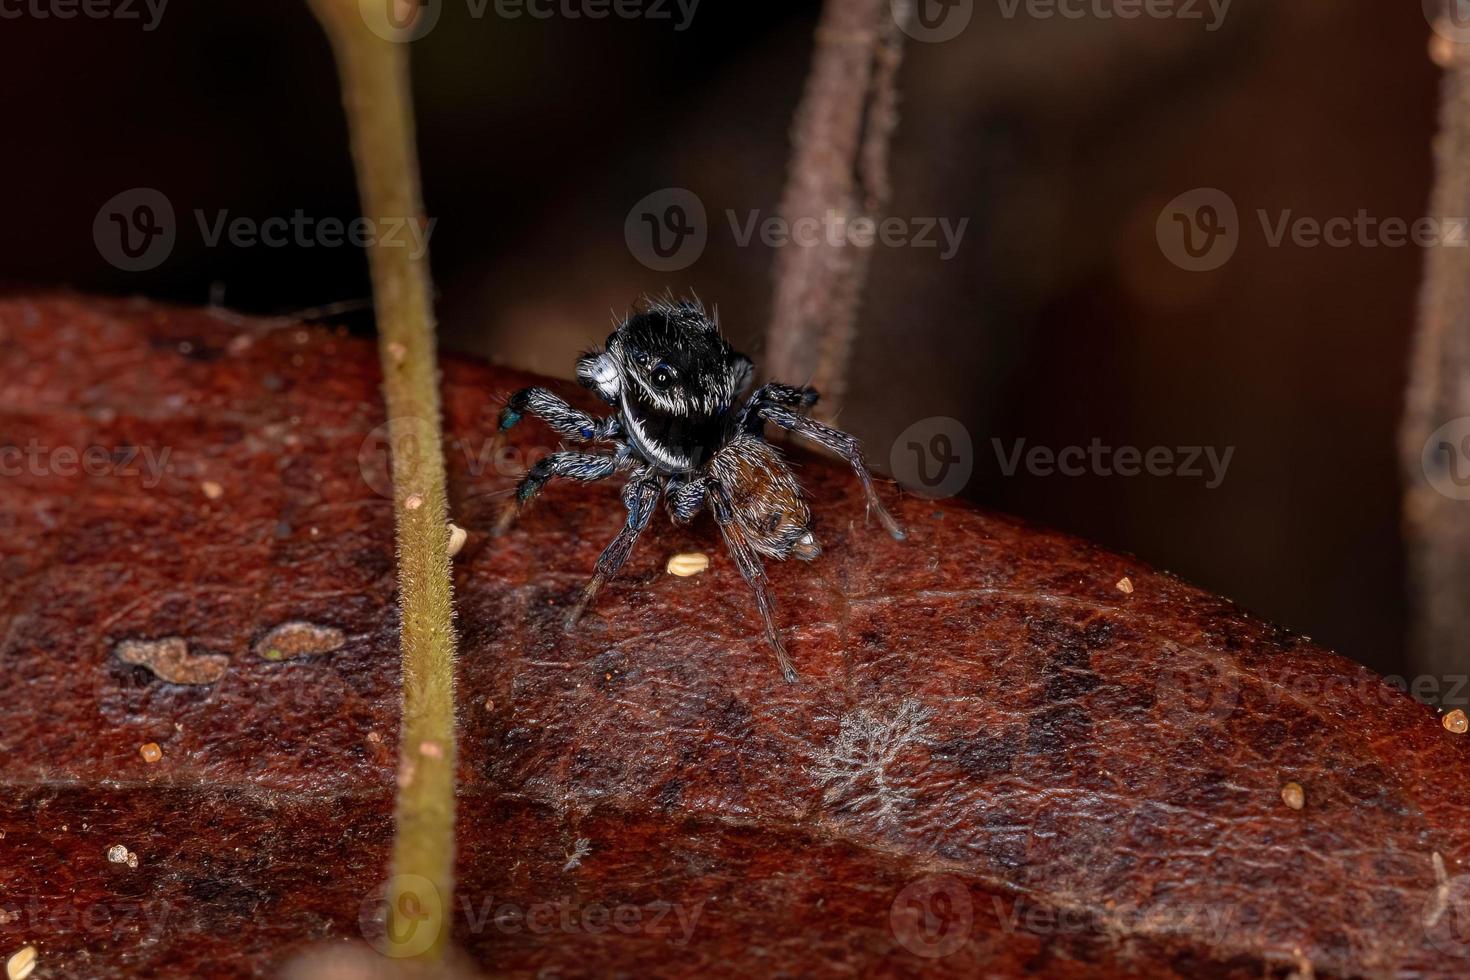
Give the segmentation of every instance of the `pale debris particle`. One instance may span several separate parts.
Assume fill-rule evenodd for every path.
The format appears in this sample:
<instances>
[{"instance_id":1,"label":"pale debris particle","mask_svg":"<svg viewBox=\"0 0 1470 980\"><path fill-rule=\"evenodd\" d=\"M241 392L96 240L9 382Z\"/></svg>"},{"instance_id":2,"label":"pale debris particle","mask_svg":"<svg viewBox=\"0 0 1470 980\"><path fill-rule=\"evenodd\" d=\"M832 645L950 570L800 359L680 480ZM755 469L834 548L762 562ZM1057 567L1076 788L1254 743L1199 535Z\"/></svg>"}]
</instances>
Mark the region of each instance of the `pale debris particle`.
<instances>
[{"instance_id":1,"label":"pale debris particle","mask_svg":"<svg viewBox=\"0 0 1470 980\"><path fill-rule=\"evenodd\" d=\"M109 848L107 852L107 859L110 863L121 864L127 863L129 852L127 847L118 843Z\"/></svg>"},{"instance_id":2,"label":"pale debris particle","mask_svg":"<svg viewBox=\"0 0 1470 980\"><path fill-rule=\"evenodd\" d=\"M386 345L388 353L392 362L395 366L403 363L406 358L407 351L405 346L401 342L392 341Z\"/></svg>"},{"instance_id":3,"label":"pale debris particle","mask_svg":"<svg viewBox=\"0 0 1470 980\"><path fill-rule=\"evenodd\" d=\"M139 754L146 763L151 764L158 762L162 757L162 751L159 745L155 742L151 742L143 744L139 748Z\"/></svg>"},{"instance_id":4,"label":"pale debris particle","mask_svg":"<svg viewBox=\"0 0 1470 980\"><path fill-rule=\"evenodd\" d=\"M404 505L407 510L412 511L418 510L423 504L423 497L418 494L411 494L405 500Z\"/></svg>"},{"instance_id":5,"label":"pale debris particle","mask_svg":"<svg viewBox=\"0 0 1470 980\"><path fill-rule=\"evenodd\" d=\"M562 869L563 872L568 872L579 868L583 859L589 855L591 850L591 843L589 838L582 837L576 840L571 851L565 853L567 860Z\"/></svg>"},{"instance_id":6,"label":"pale debris particle","mask_svg":"<svg viewBox=\"0 0 1470 980\"><path fill-rule=\"evenodd\" d=\"M154 640L126 640L118 645L115 652L122 662L146 667L165 682L183 685L207 685L218 681L228 668L229 658L221 654L190 655L187 642L178 636Z\"/></svg>"},{"instance_id":7,"label":"pale debris particle","mask_svg":"<svg viewBox=\"0 0 1470 980\"><path fill-rule=\"evenodd\" d=\"M467 540L467 532L462 528L452 523L448 524L449 534L448 553L450 557L456 556L462 549Z\"/></svg>"},{"instance_id":8,"label":"pale debris particle","mask_svg":"<svg viewBox=\"0 0 1470 980\"><path fill-rule=\"evenodd\" d=\"M6 964L6 970L7 980L25 980L32 975L36 967L38 956L36 948L28 945L10 956Z\"/></svg>"},{"instance_id":9,"label":"pale debris particle","mask_svg":"<svg viewBox=\"0 0 1470 980\"><path fill-rule=\"evenodd\" d=\"M126 857L126 863L130 869L136 869L139 865L139 859L136 853L129 851Z\"/></svg>"},{"instance_id":10,"label":"pale debris particle","mask_svg":"<svg viewBox=\"0 0 1470 980\"><path fill-rule=\"evenodd\" d=\"M1443 727L1448 731L1455 734L1464 734L1470 730L1470 720L1463 709L1456 709L1443 716L1442 721Z\"/></svg>"},{"instance_id":11,"label":"pale debris particle","mask_svg":"<svg viewBox=\"0 0 1470 980\"><path fill-rule=\"evenodd\" d=\"M1433 900L1425 912L1423 924L1426 929L1434 928L1450 905L1451 886L1443 858L1439 852L1433 852L1431 856L1433 870L1437 881Z\"/></svg>"},{"instance_id":12,"label":"pale debris particle","mask_svg":"<svg viewBox=\"0 0 1470 980\"><path fill-rule=\"evenodd\" d=\"M842 719L838 736L817 753L816 764L807 770L824 786L824 803L843 803L848 810L875 813L879 820L887 820L913 801L909 789L890 784L888 768L908 746L927 744L924 733L931 712L913 699L903 701L891 718L883 720L860 708Z\"/></svg>"},{"instance_id":13,"label":"pale debris particle","mask_svg":"<svg viewBox=\"0 0 1470 980\"><path fill-rule=\"evenodd\" d=\"M18 920L19 916L18 912L0 909L0 925L5 925Z\"/></svg>"},{"instance_id":14,"label":"pale debris particle","mask_svg":"<svg viewBox=\"0 0 1470 980\"><path fill-rule=\"evenodd\" d=\"M666 571L670 574L680 577L688 577L702 573L710 566L710 560L707 554L695 552L675 554L667 562Z\"/></svg>"},{"instance_id":15,"label":"pale debris particle","mask_svg":"<svg viewBox=\"0 0 1470 980\"><path fill-rule=\"evenodd\" d=\"M1286 806L1294 810L1299 810L1303 809L1305 802L1304 788L1296 782L1288 782L1281 788L1281 797Z\"/></svg>"},{"instance_id":16,"label":"pale debris particle","mask_svg":"<svg viewBox=\"0 0 1470 980\"><path fill-rule=\"evenodd\" d=\"M256 654L266 660L281 661L307 656L330 653L345 645L345 635L340 629L306 622L295 621L281 624L273 628L254 645Z\"/></svg>"},{"instance_id":17,"label":"pale debris particle","mask_svg":"<svg viewBox=\"0 0 1470 980\"><path fill-rule=\"evenodd\" d=\"M442 759L444 754L442 748L437 742L430 740L423 740L419 746L419 752L422 756L435 759Z\"/></svg>"},{"instance_id":18,"label":"pale debris particle","mask_svg":"<svg viewBox=\"0 0 1470 980\"><path fill-rule=\"evenodd\" d=\"M206 480L201 483L201 490L205 497L210 500L218 500L223 496L224 490L221 484L215 481Z\"/></svg>"},{"instance_id":19,"label":"pale debris particle","mask_svg":"<svg viewBox=\"0 0 1470 980\"><path fill-rule=\"evenodd\" d=\"M375 731L370 731L366 737L368 741L374 744L377 744L381 742L381 735Z\"/></svg>"},{"instance_id":20,"label":"pale debris particle","mask_svg":"<svg viewBox=\"0 0 1470 980\"><path fill-rule=\"evenodd\" d=\"M1118 581L1115 586L1118 591L1124 594L1133 594L1134 590L1134 585L1129 577L1125 576Z\"/></svg>"}]
</instances>

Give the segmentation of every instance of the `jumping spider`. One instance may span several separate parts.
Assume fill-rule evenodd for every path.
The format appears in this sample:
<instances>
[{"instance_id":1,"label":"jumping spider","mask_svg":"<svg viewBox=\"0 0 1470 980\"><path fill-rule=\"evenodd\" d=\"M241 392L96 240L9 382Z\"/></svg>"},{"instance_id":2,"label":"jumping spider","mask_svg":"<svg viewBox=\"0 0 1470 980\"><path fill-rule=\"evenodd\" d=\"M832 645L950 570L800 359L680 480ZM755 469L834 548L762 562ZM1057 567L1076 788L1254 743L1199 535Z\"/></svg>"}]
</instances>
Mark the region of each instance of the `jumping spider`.
<instances>
[{"instance_id":1,"label":"jumping spider","mask_svg":"<svg viewBox=\"0 0 1470 980\"><path fill-rule=\"evenodd\" d=\"M814 560L822 551L810 528L810 511L780 453L763 439L767 421L816 442L849 461L861 483L870 509L895 540L906 534L879 502L856 438L801 414L819 399L816 390L775 383L763 384L738 408L735 400L750 386L754 364L720 337L716 321L697 302L660 300L624 320L607 339L605 350L589 350L577 361L577 379L617 411L600 421L542 388L515 391L499 418L499 432L505 432L530 413L570 441L612 444L611 455L560 451L542 458L523 477L497 528L501 532L553 476L594 482L631 468L622 496L629 513L624 528L601 554L592 577L565 618L570 631L601 588L619 572L664 494L672 520L683 525L708 504L736 564L753 591L767 637L786 680L797 679L778 630L761 558Z\"/></svg>"}]
</instances>

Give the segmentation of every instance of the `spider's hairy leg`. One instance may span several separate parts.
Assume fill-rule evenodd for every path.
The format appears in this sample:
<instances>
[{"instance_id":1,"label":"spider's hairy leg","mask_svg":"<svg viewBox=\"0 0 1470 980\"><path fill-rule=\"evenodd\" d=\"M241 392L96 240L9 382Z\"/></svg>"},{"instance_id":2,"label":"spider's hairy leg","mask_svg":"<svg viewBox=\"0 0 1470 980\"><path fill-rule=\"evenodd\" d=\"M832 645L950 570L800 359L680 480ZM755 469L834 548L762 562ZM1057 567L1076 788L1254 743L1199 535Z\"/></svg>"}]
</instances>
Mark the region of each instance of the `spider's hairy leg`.
<instances>
[{"instance_id":1,"label":"spider's hairy leg","mask_svg":"<svg viewBox=\"0 0 1470 980\"><path fill-rule=\"evenodd\" d=\"M498 432L502 433L513 427L527 414L542 419L547 425L565 438L576 441L595 441L606 440L617 434L619 426L615 416L599 420L587 413L573 408L563 399L544 388L533 387L518 390L511 395L499 418Z\"/></svg>"},{"instance_id":2,"label":"spider's hairy leg","mask_svg":"<svg viewBox=\"0 0 1470 980\"><path fill-rule=\"evenodd\" d=\"M724 488L711 481L708 499L731 556L754 594L767 640L773 651L784 679L789 683L796 683L798 676L791 662L775 620L774 605L762 564L758 555L747 543L737 522Z\"/></svg>"},{"instance_id":3,"label":"spider's hairy leg","mask_svg":"<svg viewBox=\"0 0 1470 980\"><path fill-rule=\"evenodd\" d=\"M627 459L621 447L615 455L604 455L568 452L556 452L542 458L528 471L517 486L514 500L504 508L492 533L499 535L507 530L521 511L543 488L551 478L560 477L589 482L610 478Z\"/></svg>"},{"instance_id":4,"label":"spider's hairy leg","mask_svg":"<svg viewBox=\"0 0 1470 980\"><path fill-rule=\"evenodd\" d=\"M606 583L615 577L630 555L637 538L649 522L663 491L664 480L645 467L636 473L623 489L623 497L628 513L624 527L604 550L599 558L593 575L574 604L565 617L564 626L568 631L572 630Z\"/></svg>"},{"instance_id":5,"label":"spider's hairy leg","mask_svg":"<svg viewBox=\"0 0 1470 980\"><path fill-rule=\"evenodd\" d=\"M884 507L876 492L865 464L860 444L853 436L776 404L768 404L758 409L758 417L819 444L847 460L862 484L870 512L875 512L881 524L897 540L904 540L907 534Z\"/></svg>"}]
</instances>

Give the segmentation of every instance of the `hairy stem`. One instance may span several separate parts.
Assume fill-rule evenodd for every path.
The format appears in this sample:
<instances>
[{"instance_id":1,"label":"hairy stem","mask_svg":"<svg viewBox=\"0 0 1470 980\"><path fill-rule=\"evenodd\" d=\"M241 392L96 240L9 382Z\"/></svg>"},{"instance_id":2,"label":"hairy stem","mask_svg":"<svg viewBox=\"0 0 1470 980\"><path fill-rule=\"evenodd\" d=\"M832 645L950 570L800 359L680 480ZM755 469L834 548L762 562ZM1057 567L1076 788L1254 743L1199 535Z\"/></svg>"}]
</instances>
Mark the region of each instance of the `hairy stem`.
<instances>
[{"instance_id":1,"label":"hairy stem","mask_svg":"<svg viewBox=\"0 0 1470 980\"><path fill-rule=\"evenodd\" d=\"M369 249L387 413L389 417L401 616L402 712L395 842L388 892L389 924L385 953L438 961L445 949L452 896L455 843L455 791L454 634L435 338L427 257L401 243L378 238ZM368 28L358 0L309 0L332 42L339 70L364 216L386 230L402 219L423 222L415 147L406 44L386 39Z\"/></svg>"}]
</instances>

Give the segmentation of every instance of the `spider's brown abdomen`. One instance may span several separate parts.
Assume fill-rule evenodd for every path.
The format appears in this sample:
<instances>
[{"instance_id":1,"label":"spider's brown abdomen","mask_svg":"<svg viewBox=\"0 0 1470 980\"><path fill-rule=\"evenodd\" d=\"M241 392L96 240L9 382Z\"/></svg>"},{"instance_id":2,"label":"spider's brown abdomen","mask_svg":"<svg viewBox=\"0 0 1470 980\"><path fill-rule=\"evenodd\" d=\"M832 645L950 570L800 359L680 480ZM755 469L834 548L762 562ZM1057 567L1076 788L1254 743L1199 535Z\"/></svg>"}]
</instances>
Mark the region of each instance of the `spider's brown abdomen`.
<instances>
[{"instance_id":1,"label":"spider's brown abdomen","mask_svg":"<svg viewBox=\"0 0 1470 980\"><path fill-rule=\"evenodd\" d=\"M809 530L811 515L798 484L776 448L756 438L739 436L716 453L709 463L709 472L727 491L735 519L747 540L756 551L768 557L784 559L793 555L809 560L821 552Z\"/></svg>"}]
</instances>

